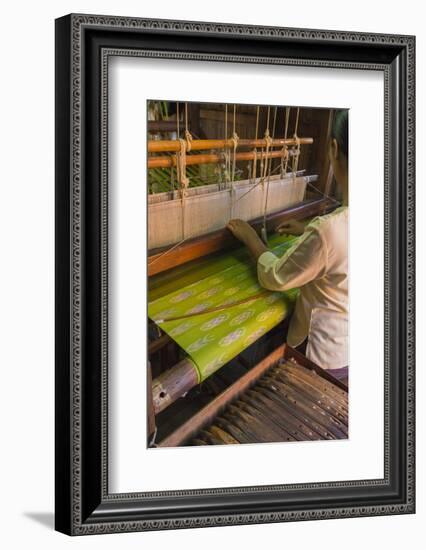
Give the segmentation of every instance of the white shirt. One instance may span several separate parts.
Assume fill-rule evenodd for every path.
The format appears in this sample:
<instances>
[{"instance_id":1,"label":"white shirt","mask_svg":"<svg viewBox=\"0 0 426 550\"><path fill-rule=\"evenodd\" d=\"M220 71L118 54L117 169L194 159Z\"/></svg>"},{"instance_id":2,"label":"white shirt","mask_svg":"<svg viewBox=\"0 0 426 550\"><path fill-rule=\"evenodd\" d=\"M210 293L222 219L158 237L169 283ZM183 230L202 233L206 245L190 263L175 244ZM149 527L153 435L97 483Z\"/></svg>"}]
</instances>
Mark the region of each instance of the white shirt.
<instances>
[{"instance_id":1,"label":"white shirt","mask_svg":"<svg viewBox=\"0 0 426 550\"><path fill-rule=\"evenodd\" d=\"M268 250L259 257L257 265L258 278L261 285L270 290L288 290L294 288L301 288L290 324L287 340L288 344L294 347L303 342L308 337L306 354L309 359L326 369L340 368L348 365L348 207L341 207L327 215L314 218L306 227L304 233L296 243L288 249L280 259Z\"/></svg>"}]
</instances>

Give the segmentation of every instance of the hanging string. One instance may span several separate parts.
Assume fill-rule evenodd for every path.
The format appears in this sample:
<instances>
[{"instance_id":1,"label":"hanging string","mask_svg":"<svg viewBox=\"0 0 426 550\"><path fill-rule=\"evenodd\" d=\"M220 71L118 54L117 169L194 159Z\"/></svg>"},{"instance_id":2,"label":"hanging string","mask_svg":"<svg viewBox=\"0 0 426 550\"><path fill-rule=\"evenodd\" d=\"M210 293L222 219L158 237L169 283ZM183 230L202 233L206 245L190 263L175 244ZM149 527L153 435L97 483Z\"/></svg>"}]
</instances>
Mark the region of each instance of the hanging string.
<instances>
[{"instance_id":1,"label":"hanging string","mask_svg":"<svg viewBox=\"0 0 426 550\"><path fill-rule=\"evenodd\" d=\"M244 194L237 198L235 202L239 202L241 200L245 197L260 185L264 182L264 177L263 179L260 175L259 181L250 187L250 189L244 193ZM278 171L279 167L279 166L273 171L271 171L271 176L274 171ZM290 157L293 153L289 152Z\"/></svg>"},{"instance_id":2,"label":"hanging string","mask_svg":"<svg viewBox=\"0 0 426 550\"><path fill-rule=\"evenodd\" d=\"M253 164L252 174L253 178L253 183L257 182L256 181L257 169L257 146L255 145L253 152L254 153ZM256 142L258 138L259 117L260 112L260 108L261 107L257 106L256 120L255 137Z\"/></svg>"},{"instance_id":3,"label":"hanging string","mask_svg":"<svg viewBox=\"0 0 426 550\"><path fill-rule=\"evenodd\" d=\"M186 151L190 153L192 146L192 140L193 138L188 128L188 105L186 101L185 106L185 131L186 147Z\"/></svg>"},{"instance_id":4,"label":"hanging string","mask_svg":"<svg viewBox=\"0 0 426 550\"><path fill-rule=\"evenodd\" d=\"M260 175L261 179L262 179L264 172L264 150L263 145L261 149L260 165L259 170L260 168ZM269 121L269 107L268 110L268 120L266 126L267 127L268 127ZM263 179L262 182L263 184Z\"/></svg>"},{"instance_id":5,"label":"hanging string","mask_svg":"<svg viewBox=\"0 0 426 550\"><path fill-rule=\"evenodd\" d=\"M267 113L267 117L266 130L269 134L269 129L270 113L270 106L268 106Z\"/></svg>"},{"instance_id":6,"label":"hanging string","mask_svg":"<svg viewBox=\"0 0 426 550\"><path fill-rule=\"evenodd\" d=\"M179 102L176 103L177 128L177 139L181 138L180 137L180 115Z\"/></svg>"},{"instance_id":7,"label":"hanging string","mask_svg":"<svg viewBox=\"0 0 426 550\"><path fill-rule=\"evenodd\" d=\"M328 195L315 186L309 181L307 183L308 187L309 186L317 192L322 196L328 199L333 203L339 206L341 206L341 202L334 198L329 195Z\"/></svg>"},{"instance_id":8,"label":"hanging string","mask_svg":"<svg viewBox=\"0 0 426 550\"><path fill-rule=\"evenodd\" d=\"M297 108L296 117L294 135L293 137L296 142L296 145L294 153L295 153L292 158L292 166L293 180L295 181L299 160L300 154L300 140L298 136L298 129L300 109L299 107Z\"/></svg>"},{"instance_id":9,"label":"hanging string","mask_svg":"<svg viewBox=\"0 0 426 550\"><path fill-rule=\"evenodd\" d=\"M287 145L284 145L282 151L281 161L280 166L280 172L281 178L283 178L287 171L288 161L289 158L288 149ZM287 139L288 128L290 111L290 107L286 107L285 114L284 135L284 139Z\"/></svg>"},{"instance_id":10,"label":"hanging string","mask_svg":"<svg viewBox=\"0 0 426 550\"><path fill-rule=\"evenodd\" d=\"M191 143L192 137L189 132L188 127L188 107L186 102L185 105L185 140L179 137L180 149L177 154L178 180L180 188L181 196L182 231L182 242L186 241L186 201L187 189L189 185L189 179L186 173L186 156L191 147Z\"/></svg>"},{"instance_id":11,"label":"hanging string","mask_svg":"<svg viewBox=\"0 0 426 550\"><path fill-rule=\"evenodd\" d=\"M226 145L226 143L228 139L228 107L226 103L225 106L225 129L224 134L225 146L224 150L225 164L225 182L228 184L231 178L231 170L230 165L231 167L230 151Z\"/></svg>"},{"instance_id":12,"label":"hanging string","mask_svg":"<svg viewBox=\"0 0 426 550\"><path fill-rule=\"evenodd\" d=\"M272 145L272 140L269 135L269 131L268 127L269 123L269 113L270 107L268 107L267 123L267 127L265 133L266 149L265 153L263 146L261 150L261 155L260 174L259 181L256 182L256 168L254 171L254 183L251 188L238 198L234 202L238 202L255 189L260 185L264 183L267 174L266 171L266 166L264 162L264 156L268 154L270 149ZM258 135L259 113L260 108L258 105L257 109L256 128L256 140L258 139ZM257 161L257 149L256 146L254 152L255 154L254 163L258 162Z\"/></svg>"},{"instance_id":13,"label":"hanging string","mask_svg":"<svg viewBox=\"0 0 426 550\"><path fill-rule=\"evenodd\" d=\"M236 106L234 103L233 118L233 133L232 137L233 145L233 156L232 177L232 181L233 183L235 178L236 160L236 152L238 144L239 138L239 137L236 132Z\"/></svg>"},{"instance_id":14,"label":"hanging string","mask_svg":"<svg viewBox=\"0 0 426 550\"><path fill-rule=\"evenodd\" d=\"M278 108L276 105L274 113L273 125L271 141L271 145L273 143L275 136L276 127L277 113ZM272 163L272 156L271 158L271 165ZM270 175L270 171L269 169L269 173Z\"/></svg>"},{"instance_id":15,"label":"hanging string","mask_svg":"<svg viewBox=\"0 0 426 550\"><path fill-rule=\"evenodd\" d=\"M234 186L236 165L236 155L238 144L239 138L236 132L236 104L234 104L233 115L233 133L232 137L233 147L232 175L231 180L231 189L230 187L231 198L230 219L234 219L235 195L235 190Z\"/></svg>"},{"instance_id":16,"label":"hanging string","mask_svg":"<svg viewBox=\"0 0 426 550\"><path fill-rule=\"evenodd\" d=\"M177 141L180 137L180 111L179 102L176 102L176 120L177 122L176 137ZM174 174L173 165L171 168L172 177L173 191L174 193L175 188L174 183ZM176 161L176 177L178 183L177 163ZM173 198L174 198L174 194L173 193Z\"/></svg>"},{"instance_id":17,"label":"hanging string","mask_svg":"<svg viewBox=\"0 0 426 550\"><path fill-rule=\"evenodd\" d=\"M268 163L268 173L266 189L266 194L264 203L263 224L261 232L263 240L267 246L268 245L267 232L266 222L267 216L267 209L269 192L271 171L272 165L272 156ZM272 134L269 144L272 144L275 134L276 123L277 111L277 107L275 107ZM269 122L269 111L268 113L268 124ZM269 128L267 128L267 132L269 133ZM268 149L269 152L269 146Z\"/></svg>"},{"instance_id":18,"label":"hanging string","mask_svg":"<svg viewBox=\"0 0 426 550\"><path fill-rule=\"evenodd\" d=\"M270 113L270 106L268 106L267 112L267 116L266 129L264 134L264 138L266 142L265 153L265 157L263 154L263 150L262 148L262 152L261 173L263 178L263 182L266 176L268 164L268 155L270 147L270 135L269 131Z\"/></svg>"}]
</instances>

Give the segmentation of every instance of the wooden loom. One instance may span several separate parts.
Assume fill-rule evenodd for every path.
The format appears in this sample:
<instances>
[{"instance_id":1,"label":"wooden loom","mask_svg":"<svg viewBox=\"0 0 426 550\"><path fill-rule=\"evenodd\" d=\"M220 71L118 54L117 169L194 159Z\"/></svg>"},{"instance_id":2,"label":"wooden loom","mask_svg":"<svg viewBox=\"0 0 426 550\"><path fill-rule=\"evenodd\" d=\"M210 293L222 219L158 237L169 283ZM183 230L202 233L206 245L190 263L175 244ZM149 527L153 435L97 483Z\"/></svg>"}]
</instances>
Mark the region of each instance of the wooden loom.
<instances>
[{"instance_id":1,"label":"wooden loom","mask_svg":"<svg viewBox=\"0 0 426 550\"><path fill-rule=\"evenodd\" d=\"M247 391L252 392L251 399L255 399L253 384L258 383L268 370L276 367L284 353L297 358L298 364L319 374L318 379L332 385L327 390L333 392L333 384L341 393L346 391L345 387L294 351L287 347L280 346L257 364L216 395L210 403L206 403L189 418L184 416L181 425L175 426L159 440L152 435L157 432L158 419L171 410L170 415L180 417L178 404L185 401L182 397L194 391L199 382L192 362L185 358L178 361L178 353L169 353L175 344L168 335L158 333L149 343L149 357L154 358L162 354L165 371L156 372L151 384L151 368L149 368L148 403L148 431L151 441L155 440L155 446L171 446L185 444L198 444L244 442L244 437L238 441L235 435L240 432L245 420L250 419L259 428L259 419L253 416L254 403L237 403L227 414L228 420L221 418L222 426L213 426L213 420ZM148 259L148 276L152 282L158 274L175 281L181 271L194 262L240 245L225 227L230 216L223 220L223 211L229 212L232 206L228 200L236 192L250 200L257 190L264 193L266 176L261 181L255 177L250 181L238 182L238 188L231 182L222 186L190 189L183 188L170 192L151 196L148 202L148 220L158 221L165 216L171 220L169 234L178 235L177 242L170 241L165 244L163 236L156 235L158 242L152 241ZM307 145L313 142L312 138L272 139L238 140L238 147L264 148L260 151L237 152L236 140L183 140L149 141L148 153L176 153L176 156L151 156L148 160L148 168L180 166L202 163L218 163L224 159L217 150L233 149L233 161L242 160L271 164L271 159L278 158L288 161L300 151L300 145ZM306 175L304 171L297 171L297 161L293 166L296 170L279 178L268 175L268 187L275 184L277 195L284 199L277 209L277 200L271 201L272 208L259 212L239 210L233 217L245 218L258 232L274 230L277 225L292 219L302 219L321 214L333 208L333 201L326 197L304 199L306 186L317 180L317 176ZM214 200L225 207L213 209L219 219L211 219L196 231L187 230L195 226L194 219L198 207L205 219L207 211L199 207L201 200L207 205ZM185 226L182 217L170 215L173 209L177 212L183 205L189 210L191 223ZM298 390L299 399L308 400L313 385L302 381L303 388ZM239 416L239 427L229 425L229 414ZM333 430L328 426L325 432L328 436L321 437L321 431L317 429L315 438L327 438ZM273 441L277 441L277 420L274 428L269 429ZM214 149L215 153L189 154L188 148L192 151L202 151ZM149 233L155 233L156 223L151 223ZM188 201L196 199L193 207L188 209ZM213 433L204 430L208 425L212 426ZM225 425L227 421L229 429L225 437ZM286 420L291 425L291 414ZM181 234L178 229L183 227Z\"/></svg>"}]
</instances>

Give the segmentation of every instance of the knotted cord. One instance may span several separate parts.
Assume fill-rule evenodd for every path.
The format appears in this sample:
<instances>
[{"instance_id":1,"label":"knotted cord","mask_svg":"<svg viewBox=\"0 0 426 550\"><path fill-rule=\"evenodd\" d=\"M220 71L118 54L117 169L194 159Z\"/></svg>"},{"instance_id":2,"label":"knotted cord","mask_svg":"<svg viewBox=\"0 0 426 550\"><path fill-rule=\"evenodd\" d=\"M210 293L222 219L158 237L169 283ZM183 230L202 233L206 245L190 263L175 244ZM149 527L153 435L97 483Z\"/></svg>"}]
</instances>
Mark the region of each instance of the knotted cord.
<instances>
[{"instance_id":1,"label":"knotted cord","mask_svg":"<svg viewBox=\"0 0 426 550\"><path fill-rule=\"evenodd\" d=\"M239 202L241 200L252 191L260 185L263 184L266 176L266 169L264 161L264 155L269 153L269 150L272 144L272 140L269 136L269 132L268 128L269 124L269 106L268 109L267 127L265 132L266 148L265 154L262 146L261 152L261 156L260 173L259 181L253 184L251 188L238 198L237 198L235 202ZM257 141L258 133L259 111L259 107L258 106L256 125L256 139ZM254 162L257 162L257 150L255 146L255 157ZM256 169L254 175L254 183L256 180Z\"/></svg>"},{"instance_id":2,"label":"knotted cord","mask_svg":"<svg viewBox=\"0 0 426 550\"><path fill-rule=\"evenodd\" d=\"M280 168L280 174L282 179L287 172L287 168L289 156L288 153L288 148L286 144L284 144L282 151L281 161ZM284 134L284 139L287 139L288 128L290 111L290 107L286 107Z\"/></svg>"},{"instance_id":3,"label":"knotted cord","mask_svg":"<svg viewBox=\"0 0 426 550\"><path fill-rule=\"evenodd\" d=\"M192 147L192 140L193 138L191 134L188 129L188 105L186 101L185 106L185 130L186 148L186 152L190 152Z\"/></svg>"},{"instance_id":4,"label":"knotted cord","mask_svg":"<svg viewBox=\"0 0 426 550\"><path fill-rule=\"evenodd\" d=\"M231 179L233 184L235 178L236 160L236 152L238 144L239 138L239 137L236 132L236 106L234 103L233 118L233 132L232 136L233 146L233 156L232 173L232 177Z\"/></svg>"},{"instance_id":5,"label":"knotted cord","mask_svg":"<svg viewBox=\"0 0 426 550\"><path fill-rule=\"evenodd\" d=\"M236 163L236 153L238 145L239 137L236 132L236 106L234 103L233 118L233 132L231 140L233 143L233 153L231 186L230 190L231 196L230 221L234 217L235 197L235 190L234 186Z\"/></svg>"},{"instance_id":6,"label":"knotted cord","mask_svg":"<svg viewBox=\"0 0 426 550\"><path fill-rule=\"evenodd\" d=\"M262 238L265 244L268 245L266 224L267 212L268 197L269 193L270 180L272 164L272 158L270 158L268 164L268 173L264 206L263 221L263 225L261 231ZM277 107L275 107L273 126L272 133L272 137L269 137L269 126L265 133L265 139L267 139L267 153L268 155L270 145L272 144L275 134L276 121L277 113ZM268 109L268 125L269 123L269 107ZM266 138L266 133L268 135Z\"/></svg>"},{"instance_id":7,"label":"knotted cord","mask_svg":"<svg viewBox=\"0 0 426 550\"><path fill-rule=\"evenodd\" d=\"M295 153L292 157L292 168L293 180L295 180L299 161L300 151L300 140L298 136L298 131L299 119L300 109L298 106L296 114L295 127L295 128L293 137L296 142L296 146L292 148Z\"/></svg>"},{"instance_id":8,"label":"knotted cord","mask_svg":"<svg viewBox=\"0 0 426 550\"><path fill-rule=\"evenodd\" d=\"M253 151L254 155L253 162L252 177L253 175L253 183L257 182L256 181L257 165L257 146L255 146ZM257 106L256 122L255 137L256 142L258 138L259 117L260 109L260 108L261 107Z\"/></svg>"},{"instance_id":9,"label":"knotted cord","mask_svg":"<svg viewBox=\"0 0 426 550\"><path fill-rule=\"evenodd\" d=\"M231 179L231 165L230 152L229 148L225 146L224 150L225 164L225 183L229 183ZM226 144L228 133L228 107L226 103L225 108L225 125L224 138Z\"/></svg>"},{"instance_id":10,"label":"knotted cord","mask_svg":"<svg viewBox=\"0 0 426 550\"><path fill-rule=\"evenodd\" d=\"M176 108L177 126L177 139L181 138L180 137L180 111L179 102L176 103Z\"/></svg>"},{"instance_id":11,"label":"knotted cord","mask_svg":"<svg viewBox=\"0 0 426 550\"><path fill-rule=\"evenodd\" d=\"M259 181L256 184L256 168L253 169L254 174L253 183L252 187L237 199L236 198L236 202L241 200L248 194L264 182L264 173L263 166L264 168L263 159L264 153L262 147L261 154L261 166L260 171L261 173ZM287 145L284 144L283 151L285 150L285 168L284 174L286 173L287 169L288 160L290 156ZM286 121L285 139L287 139L288 120L289 118L290 108L287 108ZM256 141L258 138L258 133L259 111L259 106L257 111L256 130ZM255 167L257 164L257 148L254 149L255 157L253 161ZM269 142L272 143L272 140ZM269 153L269 147L268 150Z\"/></svg>"}]
</instances>

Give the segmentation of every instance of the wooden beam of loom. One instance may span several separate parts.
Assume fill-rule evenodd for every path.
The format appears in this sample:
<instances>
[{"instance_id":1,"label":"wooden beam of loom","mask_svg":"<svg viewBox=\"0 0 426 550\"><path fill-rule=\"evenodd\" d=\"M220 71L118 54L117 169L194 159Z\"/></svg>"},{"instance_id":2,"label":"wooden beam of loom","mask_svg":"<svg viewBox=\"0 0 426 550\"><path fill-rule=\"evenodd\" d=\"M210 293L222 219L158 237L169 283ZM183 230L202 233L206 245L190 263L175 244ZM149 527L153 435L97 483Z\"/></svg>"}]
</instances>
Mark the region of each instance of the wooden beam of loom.
<instances>
[{"instance_id":1,"label":"wooden beam of loom","mask_svg":"<svg viewBox=\"0 0 426 550\"><path fill-rule=\"evenodd\" d=\"M174 248L166 254L164 252L168 249L153 250L148 257L148 276L152 276L177 266L206 255L218 251L241 246L241 243L232 235L228 229L224 228L212 233L194 239ZM329 209L333 206L333 202L327 198L321 198L306 201L290 208L272 214L267 217L266 223L269 230L284 222L294 219L303 219L308 217L325 213ZM259 218L249 222L258 232L263 224L263 218Z\"/></svg>"},{"instance_id":2,"label":"wooden beam of loom","mask_svg":"<svg viewBox=\"0 0 426 550\"><path fill-rule=\"evenodd\" d=\"M235 143L233 139L206 139L202 140L190 140L190 151L199 150L234 148ZM178 140L150 140L148 143L148 153L165 152L177 152L181 150L181 142ZM298 140L291 138L277 138L270 141L269 147L288 147L300 145L313 144L313 138L298 138ZM238 139L238 147L267 147L268 143L266 139Z\"/></svg>"},{"instance_id":3,"label":"wooden beam of loom","mask_svg":"<svg viewBox=\"0 0 426 550\"><path fill-rule=\"evenodd\" d=\"M257 152L252 151L236 153L235 157L236 161L253 160L261 161L265 159L276 158L280 158L284 156L284 152L282 150L278 151L272 151L267 153L263 151ZM207 164L217 164L224 161L222 154L197 154L195 155L185 155L185 163L188 167L190 165ZM176 166L177 161L175 156L165 157L150 157L148 160L148 169L157 168L164 168ZM286 151L289 156L292 156L298 153L291 150Z\"/></svg>"}]
</instances>

